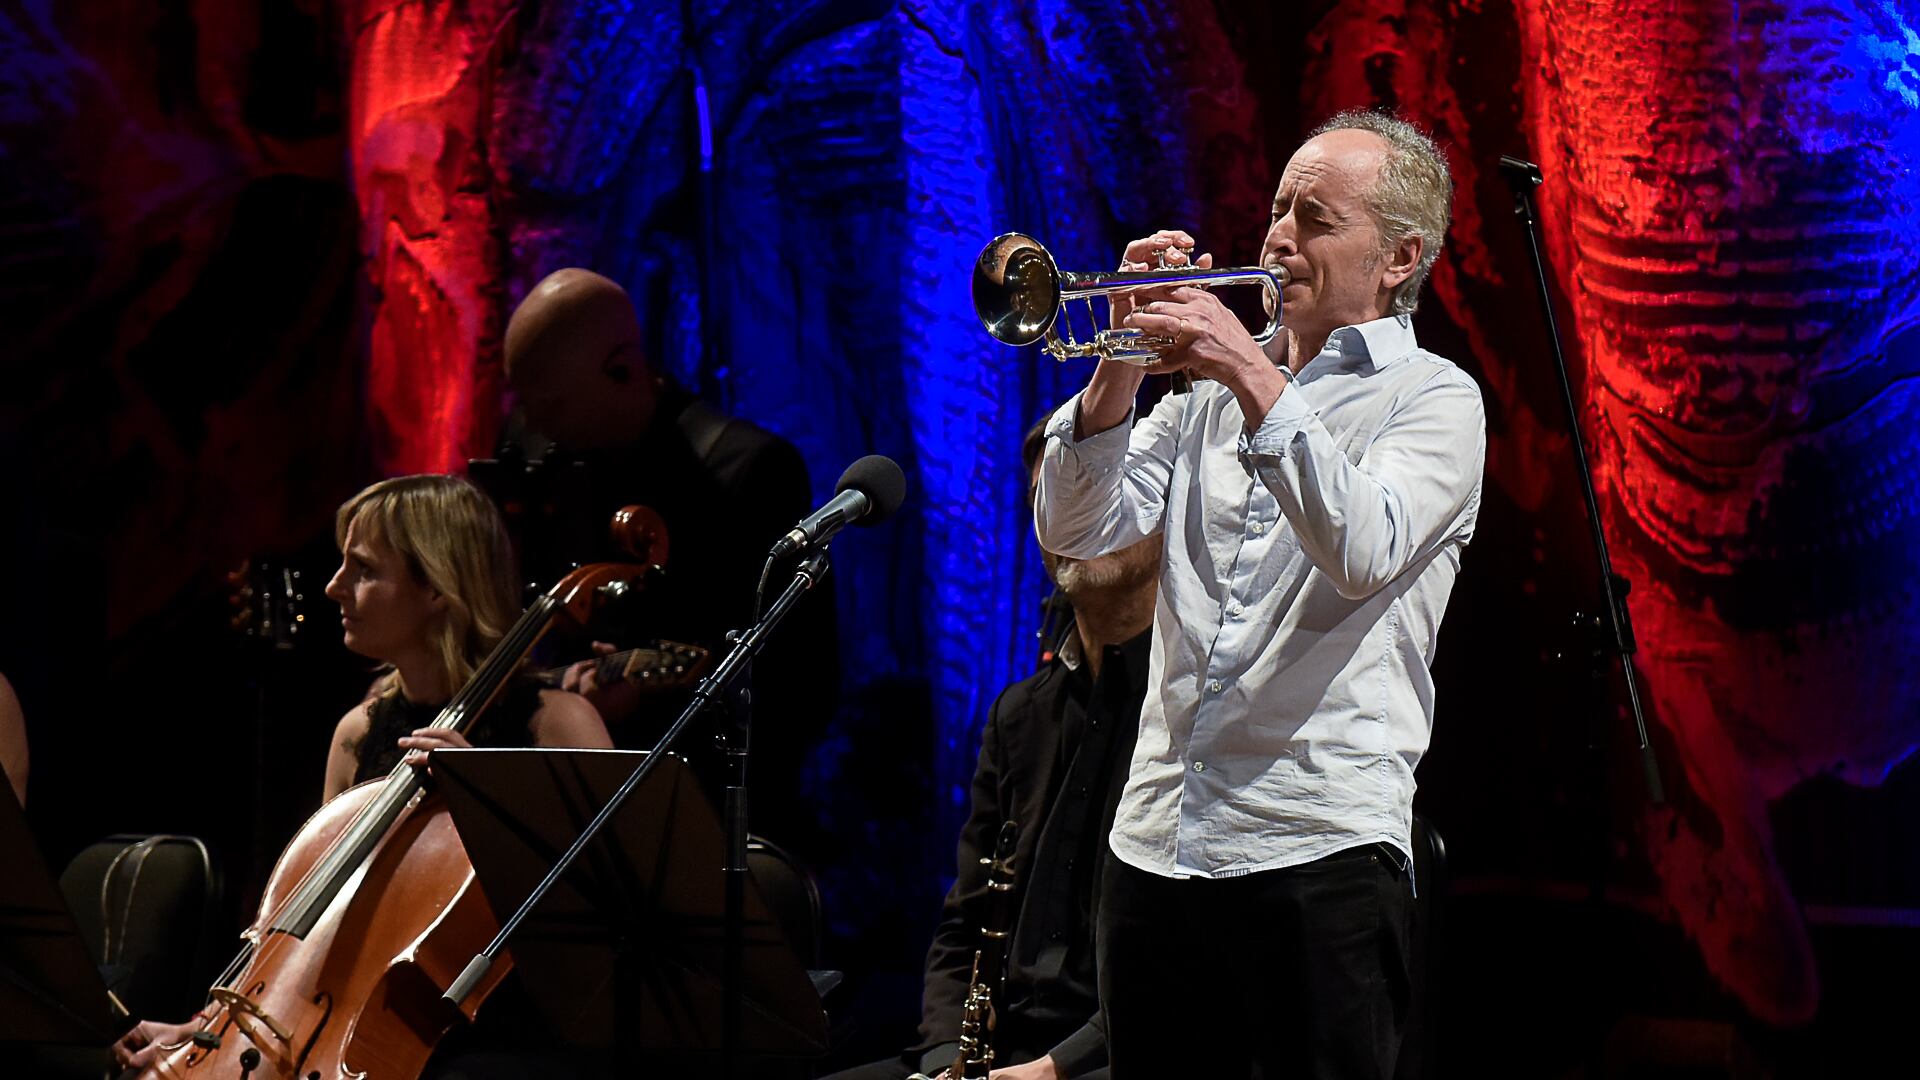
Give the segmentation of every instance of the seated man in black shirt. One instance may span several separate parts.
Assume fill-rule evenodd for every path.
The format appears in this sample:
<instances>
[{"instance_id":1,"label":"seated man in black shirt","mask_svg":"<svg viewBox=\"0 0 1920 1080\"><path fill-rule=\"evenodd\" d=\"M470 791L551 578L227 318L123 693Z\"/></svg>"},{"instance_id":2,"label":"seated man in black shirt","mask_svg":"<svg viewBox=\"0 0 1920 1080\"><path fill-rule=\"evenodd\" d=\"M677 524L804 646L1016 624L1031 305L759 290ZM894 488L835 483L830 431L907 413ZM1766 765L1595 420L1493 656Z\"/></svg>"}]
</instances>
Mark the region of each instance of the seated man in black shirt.
<instances>
[{"instance_id":1,"label":"seated man in black shirt","mask_svg":"<svg viewBox=\"0 0 1920 1080\"><path fill-rule=\"evenodd\" d=\"M720 414L650 364L634 304L620 284L592 271L567 267L544 277L515 309L504 335L503 364L518 401L503 438L500 484L478 478L504 504L528 579L548 585L576 563L626 560L607 540L608 521L622 505L641 504L660 513L670 538L667 571L638 597L624 626L599 631L626 648L657 638L706 647L717 661L727 647L723 636L752 622L754 590L769 547L813 507L806 466L793 444L747 421ZM830 721L839 676L835 611L831 589L805 597L754 666L753 824L782 822L768 835L805 854L811 838L792 835L812 818L800 795L799 767ZM647 749L677 712L685 697L644 696L634 684L601 685L584 662L571 671L565 688L581 692L599 709L620 746ZM516 466L535 463L538 481L529 483Z\"/></svg>"},{"instance_id":2,"label":"seated man in black shirt","mask_svg":"<svg viewBox=\"0 0 1920 1080\"><path fill-rule=\"evenodd\" d=\"M993 1042L997 1078L1104 1078L1107 1050L1099 1019L1094 951L1095 895L1117 800L1127 774L1147 678L1148 645L1162 545L1157 535L1120 551L1085 562L1043 553L1046 568L1075 615L1073 629L1054 657L1038 672L1004 690L990 712L972 785L972 807L958 844L958 877L948 894L926 965L920 1042L901 1056L837 1074L829 1080L900 1080L917 1070L935 1077L953 1062L979 929L986 872L980 857L991 854L1003 821L1020 825L1014 865L1018 899ZM1022 447L1030 479L1044 444L1044 428L1036 425Z\"/></svg>"}]
</instances>

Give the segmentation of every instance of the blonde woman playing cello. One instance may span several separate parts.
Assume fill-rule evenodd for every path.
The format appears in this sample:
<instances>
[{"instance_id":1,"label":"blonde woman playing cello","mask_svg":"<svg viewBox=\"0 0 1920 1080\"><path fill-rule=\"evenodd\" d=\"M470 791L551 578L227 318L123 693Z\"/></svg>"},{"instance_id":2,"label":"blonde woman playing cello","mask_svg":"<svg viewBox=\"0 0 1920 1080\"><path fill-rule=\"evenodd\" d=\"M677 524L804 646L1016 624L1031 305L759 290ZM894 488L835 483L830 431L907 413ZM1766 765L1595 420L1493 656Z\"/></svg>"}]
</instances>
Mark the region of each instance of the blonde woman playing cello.
<instances>
[{"instance_id":1,"label":"blonde woman playing cello","mask_svg":"<svg viewBox=\"0 0 1920 1080\"><path fill-rule=\"evenodd\" d=\"M470 730L472 741L455 730L427 726L498 642L518 614L511 551L501 519L489 499L466 481L448 476L422 475L390 479L370 486L339 507L335 526L343 561L325 591L341 608L345 645L354 652L381 662L388 669L372 696L340 718L329 753L323 795L329 801L354 784L384 775L401 759L423 768L431 749L479 744L611 748L611 740L594 706L576 694L539 688L530 680L513 681ZM114 1046L115 1061L123 1067L143 1068L190 1037L199 1026L199 1016L182 1024L140 1023ZM461 1064L477 1056L443 1047L428 1076L550 1075L554 1068L547 1061L516 1070L512 1048L485 1051L483 1069ZM526 1009L501 1008L489 1008L488 1028L526 1020ZM492 1042L483 1033L469 1042Z\"/></svg>"}]
</instances>

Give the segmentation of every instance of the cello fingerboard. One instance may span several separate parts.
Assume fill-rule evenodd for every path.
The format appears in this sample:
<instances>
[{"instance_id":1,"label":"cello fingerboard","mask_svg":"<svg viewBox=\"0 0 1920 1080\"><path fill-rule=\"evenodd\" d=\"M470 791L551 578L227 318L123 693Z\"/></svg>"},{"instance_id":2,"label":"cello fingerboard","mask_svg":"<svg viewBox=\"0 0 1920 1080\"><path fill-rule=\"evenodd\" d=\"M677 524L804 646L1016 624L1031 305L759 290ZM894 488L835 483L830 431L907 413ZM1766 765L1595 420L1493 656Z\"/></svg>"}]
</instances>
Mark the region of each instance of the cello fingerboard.
<instances>
[{"instance_id":1,"label":"cello fingerboard","mask_svg":"<svg viewBox=\"0 0 1920 1080\"><path fill-rule=\"evenodd\" d=\"M384 782L383 789L355 818L302 881L269 928L303 939L319 921L326 909L380 843L423 786L419 772L402 759ZM431 726L465 731L495 698L528 650L547 631L560 604L549 596L542 596L529 606L466 684L440 713Z\"/></svg>"}]
</instances>

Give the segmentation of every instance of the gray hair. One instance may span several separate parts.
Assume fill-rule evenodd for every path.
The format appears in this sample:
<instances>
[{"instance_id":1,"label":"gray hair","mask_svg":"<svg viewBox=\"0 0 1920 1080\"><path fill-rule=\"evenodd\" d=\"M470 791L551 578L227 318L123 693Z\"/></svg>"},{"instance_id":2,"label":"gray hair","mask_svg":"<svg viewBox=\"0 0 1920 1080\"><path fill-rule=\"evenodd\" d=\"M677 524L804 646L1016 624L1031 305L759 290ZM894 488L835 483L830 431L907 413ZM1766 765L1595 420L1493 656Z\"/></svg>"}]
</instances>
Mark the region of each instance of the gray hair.
<instances>
[{"instance_id":1,"label":"gray hair","mask_svg":"<svg viewBox=\"0 0 1920 1080\"><path fill-rule=\"evenodd\" d=\"M1406 121L1383 112L1354 110L1340 113L1313 129L1312 138L1336 130L1361 130L1377 135L1389 145L1380 174L1365 198L1378 223L1384 250L1390 251L1408 237L1418 235L1423 240L1421 259L1411 275L1392 291L1389 314L1407 314L1417 309L1418 295L1440 253L1450 220L1453 184L1445 158L1431 138Z\"/></svg>"}]
</instances>

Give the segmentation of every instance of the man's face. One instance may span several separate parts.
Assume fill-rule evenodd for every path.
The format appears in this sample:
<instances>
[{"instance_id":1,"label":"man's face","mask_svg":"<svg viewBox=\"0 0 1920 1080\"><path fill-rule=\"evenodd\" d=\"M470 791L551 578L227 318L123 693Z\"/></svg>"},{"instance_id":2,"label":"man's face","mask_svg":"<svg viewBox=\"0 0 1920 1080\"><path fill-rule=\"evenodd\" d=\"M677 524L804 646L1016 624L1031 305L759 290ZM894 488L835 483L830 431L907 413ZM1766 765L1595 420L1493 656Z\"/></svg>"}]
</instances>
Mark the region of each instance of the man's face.
<instances>
[{"instance_id":1,"label":"man's face","mask_svg":"<svg viewBox=\"0 0 1920 1080\"><path fill-rule=\"evenodd\" d=\"M546 343L548 355L527 360L515 367L512 383L533 429L571 449L584 450L612 449L630 442L644 430L652 413L653 385L637 343L590 324L554 333Z\"/></svg>"},{"instance_id":2,"label":"man's face","mask_svg":"<svg viewBox=\"0 0 1920 1080\"><path fill-rule=\"evenodd\" d=\"M520 303L508 325L503 350L509 380L532 428L571 450L606 450L627 445L642 435L651 423L656 404L655 385L642 347L640 326L628 296L615 283L590 272L569 268L548 276Z\"/></svg>"},{"instance_id":3,"label":"man's face","mask_svg":"<svg viewBox=\"0 0 1920 1080\"><path fill-rule=\"evenodd\" d=\"M1282 294L1285 325L1306 340L1322 340L1336 328L1368 321L1386 314L1383 286L1386 269L1379 228L1364 199L1377 178L1386 153L1386 142L1369 132L1347 129L1328 132L1306 142L1289 161L1279 185L1261 252L1261 266L1284 267L1291 277Z\"/></svg>"}]
</instances>

